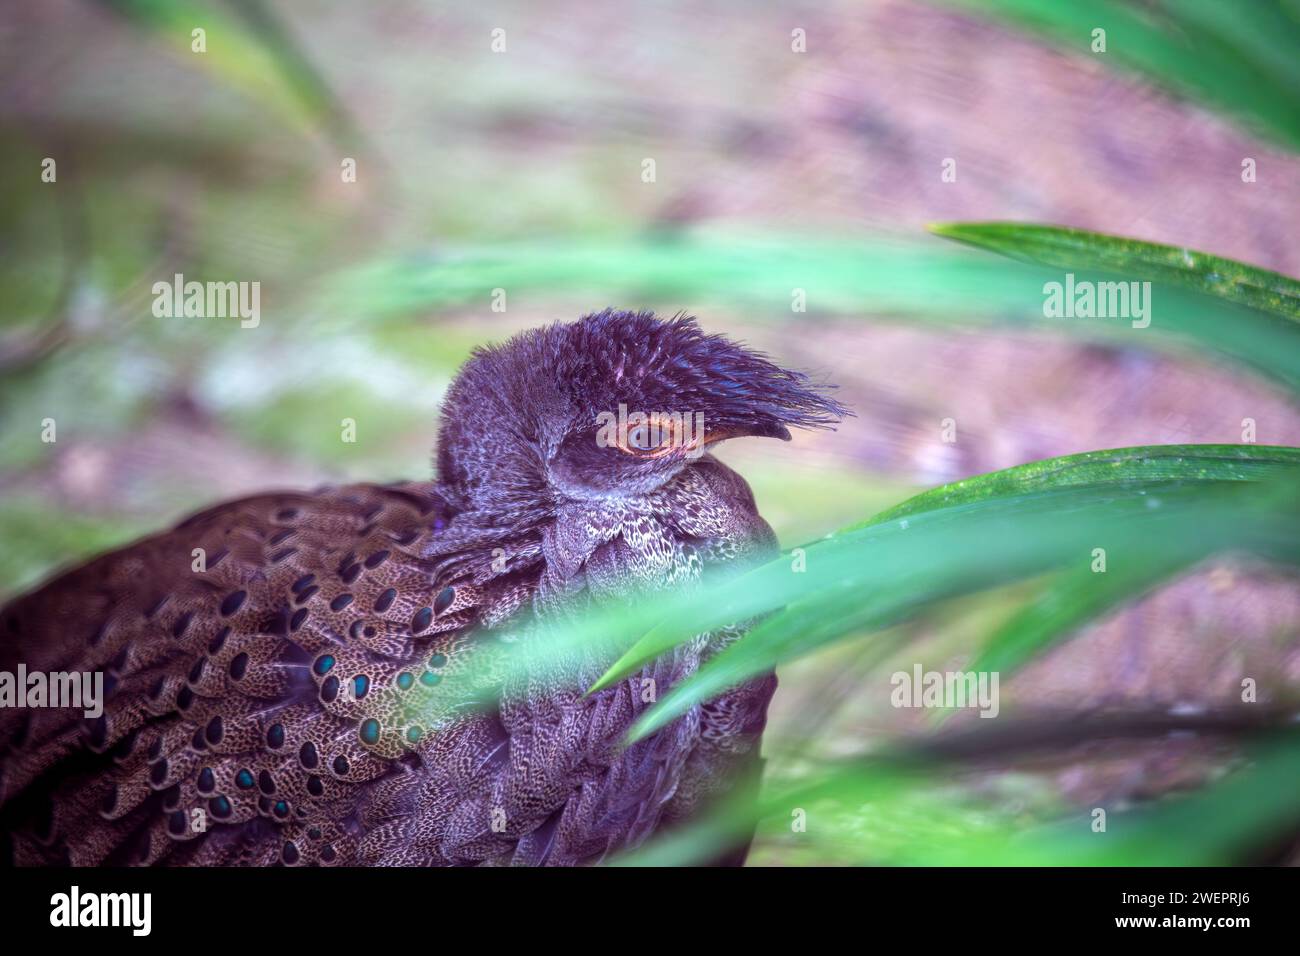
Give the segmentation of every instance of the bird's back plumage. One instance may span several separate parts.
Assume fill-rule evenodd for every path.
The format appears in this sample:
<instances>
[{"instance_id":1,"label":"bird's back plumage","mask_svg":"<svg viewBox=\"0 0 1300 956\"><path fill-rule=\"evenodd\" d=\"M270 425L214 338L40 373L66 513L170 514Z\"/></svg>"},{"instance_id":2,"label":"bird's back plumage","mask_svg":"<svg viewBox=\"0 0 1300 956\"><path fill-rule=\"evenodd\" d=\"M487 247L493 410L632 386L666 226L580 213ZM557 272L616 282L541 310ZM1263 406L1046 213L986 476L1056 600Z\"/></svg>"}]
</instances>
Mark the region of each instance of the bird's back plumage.
<instances>
[{"instance_id":1,"label":"bird's back plumage","mask_svg":"<svg viewBox=\"0 0 1300 956\"><path fill-rule=\"evenodd\" d=\"M703 753L705 734L740 732L756 741L772 682L760 681L625 752L618 745L642 709L646 679L665 689L697 666L704 648L684 649L652 670L597 694L513 686L499 707L481 713L456 679L499 628L526 615L543 587L543 547L562 550L599 595L619 593L637 576L656 585L695 575L696 549L724 548L731 509L670 529L646 515L605 516L610 524L500 545L477 552L458 537L455 517L432 485L329 488L309 495L267 495L212 508L172 530L81 566L5 609L0 625L8 635L6 661L22 660L30 671L103 671L109 691L105 714L91 721L68 709L5 710L4 813L15 862L228 864L361 863L583 862L637 841L700 797L734 755ZM626 541L681 532L692 553L666 545L657 567ZM747 550L771 544L755 521ZM726 743L743 757L750 748L739 738ZM206 556L206 571L195 571L196 550ZM713 719L723 709L730 726Z\"/></svg>"}]
</instances>

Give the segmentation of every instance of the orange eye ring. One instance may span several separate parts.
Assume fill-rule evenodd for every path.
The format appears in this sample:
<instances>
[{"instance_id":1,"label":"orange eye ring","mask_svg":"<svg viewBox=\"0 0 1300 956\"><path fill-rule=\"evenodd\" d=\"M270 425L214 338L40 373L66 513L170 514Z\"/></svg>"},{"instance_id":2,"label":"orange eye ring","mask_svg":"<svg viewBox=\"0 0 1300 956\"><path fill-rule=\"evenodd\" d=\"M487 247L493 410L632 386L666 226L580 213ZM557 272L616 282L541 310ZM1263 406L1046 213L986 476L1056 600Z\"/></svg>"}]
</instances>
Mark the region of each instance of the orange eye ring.
<instances>
[{"instance_id":1,"label":"orange eye ring","mask_svg":"<svg viewBox=\"0 0 1300 956\"><path fill-rule=\"evenodd\" d=\"M657 413L652 413L643 424L621 430L615 444L620 451L644 459L653 459L663 457L681 448L683 444L679 439L680 419L674 416Z\"/></svg>"}]
</instances>

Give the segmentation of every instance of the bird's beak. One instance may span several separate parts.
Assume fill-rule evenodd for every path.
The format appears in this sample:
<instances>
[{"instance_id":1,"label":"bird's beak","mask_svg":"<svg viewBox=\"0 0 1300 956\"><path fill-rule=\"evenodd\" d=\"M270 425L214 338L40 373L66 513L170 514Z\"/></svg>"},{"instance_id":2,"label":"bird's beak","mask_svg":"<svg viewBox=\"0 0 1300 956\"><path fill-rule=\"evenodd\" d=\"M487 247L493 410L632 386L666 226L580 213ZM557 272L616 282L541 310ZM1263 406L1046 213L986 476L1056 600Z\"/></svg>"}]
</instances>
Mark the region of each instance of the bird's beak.
<instances>
[{"instance_id":1,"label":"bird's beak","mask_svg":"<svg viewBox=\"0 0 1300 956\"><path fill-rule=\"evenodd\" d=\"M788 429L780 423L743 425L706 433L703 444L708 445L728 439L740 437L756 437L775 438L785 441L790 441L792 437Z\"/></svg>"}]
</instances>

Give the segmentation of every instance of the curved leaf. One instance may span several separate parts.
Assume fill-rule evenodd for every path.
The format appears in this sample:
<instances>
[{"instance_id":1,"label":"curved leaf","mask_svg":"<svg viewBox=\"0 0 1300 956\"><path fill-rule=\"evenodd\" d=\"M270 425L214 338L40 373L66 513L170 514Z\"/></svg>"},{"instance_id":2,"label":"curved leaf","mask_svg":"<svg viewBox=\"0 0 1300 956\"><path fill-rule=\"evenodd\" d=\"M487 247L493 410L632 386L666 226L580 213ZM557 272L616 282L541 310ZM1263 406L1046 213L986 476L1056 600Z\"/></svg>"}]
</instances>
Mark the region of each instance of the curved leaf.
<instances>
[{"instance_id":1,"label":"curved leaf","mask_svg":"<svg viewBox=\"0 0 1300 956\"><path fill-rule=\"evenodd\" d=\"M1225 446L1180 446L1071 456L983 476L929 492L877 518L805 548L808 574L793 574L783 558L688 600L677 602L592 688L607 687L691 635L783 607L704 665L693 677L669 690L633 729L634 740L658 729L694 705L783 661L845 636L894 624L936 601L1060 569L1085 568L1098 545L1123 562L1109 576L1126 578L1130 595L1150 585L1151 567L1230 549L1295 560L1300 543L1300 450ZM1055 634L1041 622L1023 630L1044 644ZM1082 621L1088 608L1106 605L1104 595L1072 611ZM1071 614L1047 615L1064 629ZM1116 582L1110 594L1123 593L1127 585Z\"/></svg>"},{"instance_id":2,"label":"curved leaf","mask_svg":"<svg viewBox=\"0 0 1300 956\"><path fill-rule=\"evenodd\" d=\"M1136 275L1149 279L1158 279L1300 322L1300 282L1282 274L1195 250L1071 228L1016 222L961 222L930 225L935 234L1027 262L1066 268L1090 268Z\"/></svg>"},{"instance_id":3,"label":"curved leaf","mask_svg":"<svg viewBox=\"0 0 1300 956\"><path fill-rule=\"evenodd\" d=\"M1069 3L1038 0L947 0L951 4L996 15L1044 35L1080 55L1119 62L1174 91L1246 122L1293 149L1300 149L1300 63L1294 54L1300 43L1300 21L1293 6L1289 9L1277 0L1256 0L1247 11L1220 0L1157 0L1145 5L1109 0L1073 0ZM1105 54L1092 53L1093 29L1105 28L1107 44Z\"/></svg>"},{"instance_id":4,"label":"curved leaf","mask_svg":"<svg viewBox=\"0 0 1300 956\"><path fill-rule=\"evenodd\" d=\"M1173 482L1259 481L1294 473L1300 462L1300 449L1288 446L1206 445L1141 446L1089 452L1042 460L953 482L921 493L851 528L863 527L930 510L994 499L1070 488L1148 488Z\"/></svg>"}]
</instances>

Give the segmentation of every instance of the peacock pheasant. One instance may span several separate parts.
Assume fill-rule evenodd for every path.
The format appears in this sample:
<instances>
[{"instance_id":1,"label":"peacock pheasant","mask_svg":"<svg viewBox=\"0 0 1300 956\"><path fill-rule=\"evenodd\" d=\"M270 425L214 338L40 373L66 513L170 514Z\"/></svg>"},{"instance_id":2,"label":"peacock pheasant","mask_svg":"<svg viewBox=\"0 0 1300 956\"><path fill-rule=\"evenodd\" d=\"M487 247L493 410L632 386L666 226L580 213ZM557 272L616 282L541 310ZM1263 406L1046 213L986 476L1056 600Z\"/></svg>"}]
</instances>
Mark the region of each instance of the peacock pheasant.
<instances>
[{"instance_id":1,"label":"peacock pheasant","mask_svg":"<svg viewBox=\"0 0 1300 956\"><path fill-rule=\"evenodd\" d=\"M476 350L443 402L434 482L330 487L307 493L266 494L217 505L164 532L70 570L0 610L4 670L103 673L104 709L96 718L68 708L0 708L0 825L7 857L17 864L298 865L580 864L597 862L691 816L730 789L753 785L774 675L741 684L629 747L625 731L649 705L642 690L650 679L663 693L741 632L731 627L688 641L632 677L587 696L583 691L609 662L594 651L578 660L568 681L523 672L506 679L485 707L469 690L474 663L527 641L527 626L771 558L777 545L744 480L707 453L705 445L734 435L790 438L787 426L829 427L844 411L803 377L698 326L693 319L608 311L522 333L501 346ZM627 409L644 413L601 437L597 424Z\"/></svg>"}]
</instances>

